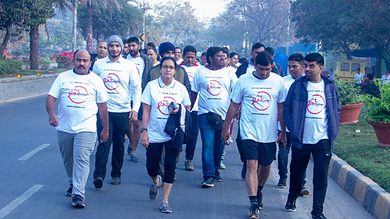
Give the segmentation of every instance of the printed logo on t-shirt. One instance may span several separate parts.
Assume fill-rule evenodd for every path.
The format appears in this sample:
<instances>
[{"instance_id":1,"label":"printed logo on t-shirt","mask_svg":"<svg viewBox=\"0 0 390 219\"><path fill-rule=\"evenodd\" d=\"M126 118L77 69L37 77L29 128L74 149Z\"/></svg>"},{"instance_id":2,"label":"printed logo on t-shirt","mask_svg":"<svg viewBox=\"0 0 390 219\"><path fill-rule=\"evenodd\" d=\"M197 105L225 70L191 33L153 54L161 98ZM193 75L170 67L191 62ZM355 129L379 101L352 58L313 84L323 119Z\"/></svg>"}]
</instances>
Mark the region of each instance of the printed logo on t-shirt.
<instances>
[{"instance_id":1,"label":"printed logo on t-shirt","mask_svg":"<svg viewBox=\"0 0 390 219\"><path fill-rule=\"evenodd\" d=\"M207 92L213 96L217 96L221 94L222 90L222 86L219 81L215 80L210 80L208 84L207 85Z\"/></svg>"},{"instance_id":2,"label":"printed logo on t-shirt","mask_svg":"<svg viewBox=\"0 0 390 219\"><path fill-rule=\"evenodd\" d=\"M325 101L324 97L319 94L313 94L310 100L308 100L307 107L306 107L308 112L311 114L318 114L322 112L324 108L325 102Z\"/></svg>"},{"instance_id":3,"label":"printed logo on t-shirt","mask_svg":"<svg viewBox=\"0 0 390 219\"><path fill-rule=\"evenodd\" d=\"M88 91L85 87L81 86L75 86L75 88L70 90L68 93L68 99L72 102L76 104L80 104L84 103L87 99L88 95Z\"/></svg>"},{"instance_id":4,"label":"printed logo on t-shirt","mask_svg":"<svg viewBox=\"0 0 390 219\"><path fill-rule=\"evenodd\" d=\"M103 80L105 87L109 90L114 90L119 87L120 81L120 80L117 74L113 73L108 73L107 78L106 76Z\"/></svg>"},{"instance_id":5,"label":"printed logo on t-shirt","mask_svg":"<svg viewBox=\"0 0 390 219\"><path fill-rule=\"evenodd\" d=\"M256 110L260 111L264 111L268 109L270 107L271 103L271 96L268 92L264 91L259 91L256 95L252 100L252 105Z\"/></svg>"},{"instance_id":6,"label":"printed logo on t-shirt","mask_svg":"<svg viewBox=\"0 0 390 219\"><path fill-rule=\"evenodd\" d=\"M168 105L172 102L177 103L175 99L174 98L169 96L166 96L162 99L164 100L159 101L157 105L157 109L162 115L169 116L169 114Z\"/></svg>"}]
</instances>

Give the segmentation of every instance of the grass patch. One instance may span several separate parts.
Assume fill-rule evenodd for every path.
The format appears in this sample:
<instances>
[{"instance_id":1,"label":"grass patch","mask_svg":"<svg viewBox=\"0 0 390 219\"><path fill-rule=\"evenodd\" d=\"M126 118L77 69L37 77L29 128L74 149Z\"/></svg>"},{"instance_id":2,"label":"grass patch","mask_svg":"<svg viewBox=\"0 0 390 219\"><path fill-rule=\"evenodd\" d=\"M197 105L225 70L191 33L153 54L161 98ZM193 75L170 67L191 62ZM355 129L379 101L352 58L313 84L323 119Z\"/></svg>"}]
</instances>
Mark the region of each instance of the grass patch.
<instances>
[{"instance_id":1,"label":"grass patch","mask_svg":"<svg viewBox=\"0 0 390 219\"><path fill-rule=\"evenodd\" d=\"M373 128L365 121L362 121L357 124L340 126L339 133L333 148L333 152L363 174L370 178L378 184L388 192L390 192L390 148L379 147L377 141ZM360 133L355 131L360 129Z\"/></svg>"}]
</instances>

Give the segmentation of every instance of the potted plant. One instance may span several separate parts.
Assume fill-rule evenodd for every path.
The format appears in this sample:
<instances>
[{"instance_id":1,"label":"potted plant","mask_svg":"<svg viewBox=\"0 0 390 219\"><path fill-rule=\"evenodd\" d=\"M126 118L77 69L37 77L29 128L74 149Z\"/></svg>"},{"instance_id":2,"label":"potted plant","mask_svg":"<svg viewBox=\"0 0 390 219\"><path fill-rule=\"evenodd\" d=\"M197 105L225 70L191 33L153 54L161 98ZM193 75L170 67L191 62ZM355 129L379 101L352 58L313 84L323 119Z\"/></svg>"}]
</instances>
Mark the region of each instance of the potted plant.
<instances>
[{"instance_id":1,"label":"potted plant","mask_svg":"<svg viewBox=\"0 0 390 219\"><path fill-rule=\"evenodd\" d=\"M373 126L380 147L381 146L390 147L390 88L390 84L384 84L380 86L380 97L378 98L370 95L366 95L364 99L365 105L365 109L364 115L365 119L369 122L369 124Z\"/></svg>"},{"instance_id":2,"label":"potted plant","mask_svg":"<svg viewBox=\"0 0 390 219\"><path fill-rule=\"evenodd\" d=\"M351 82L342 81L338 80L337 83L339 90L340 100L341 104L340 123L341 125L346 124L355 124L358 122L361 109L363 105L363 95L361 95L360 87L356 87L355 83Z\"/></svg>"}]
</instances>

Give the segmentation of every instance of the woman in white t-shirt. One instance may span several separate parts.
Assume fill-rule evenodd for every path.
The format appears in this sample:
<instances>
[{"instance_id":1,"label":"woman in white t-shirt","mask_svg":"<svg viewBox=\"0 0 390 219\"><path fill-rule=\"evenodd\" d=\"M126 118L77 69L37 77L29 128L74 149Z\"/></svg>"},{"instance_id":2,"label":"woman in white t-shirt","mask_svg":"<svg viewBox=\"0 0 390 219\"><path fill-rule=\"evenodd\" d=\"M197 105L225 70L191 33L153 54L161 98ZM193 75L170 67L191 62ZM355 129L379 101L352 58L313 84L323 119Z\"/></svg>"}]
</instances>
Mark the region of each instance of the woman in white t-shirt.
<instances>
[{"instance_id":1,"label":"woman in white t-shirt","mask_svg":"<svg viewBox=\"0 0 390 219\"><path fill-rule=\"evenodd\" d=\"M177 113L179 109L169 110L168 106L173 102L176 106L180 103L189 109L191 104L188 93L184 85L177 81L173 77L178 67L173 57L164 57L160 63L161 77L148 83L145 88L144 92L141 99L143 106L142 128L140 129L141 135L141 142L146 148L147 162L146 160L147 171L153 182L149 192L150 199L155 200L158 194L158 188L162 185L162 180L158 173L159 165L162 153L164 148L164 172L163 195L163 200L160 209L164 214L173 212L168 203L168 198L174 182L176 163L176 156L179 151L172 143L172 138L164 131L169 115L173 113Z\"/></svg>"}]
</instances>

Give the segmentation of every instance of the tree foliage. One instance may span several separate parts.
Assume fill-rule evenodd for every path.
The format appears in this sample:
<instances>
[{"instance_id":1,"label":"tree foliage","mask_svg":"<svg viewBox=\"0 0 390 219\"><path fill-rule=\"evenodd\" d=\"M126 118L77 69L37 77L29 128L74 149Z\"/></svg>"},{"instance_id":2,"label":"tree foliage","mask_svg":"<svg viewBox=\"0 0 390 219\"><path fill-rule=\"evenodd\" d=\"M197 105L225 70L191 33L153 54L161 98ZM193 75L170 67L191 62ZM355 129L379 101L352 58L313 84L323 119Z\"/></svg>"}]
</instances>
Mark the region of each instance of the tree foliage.
<instances>
[{"instance_id":1,"label":"tree foliage","mask_svg":"<svg viewBox=\"0 0 390 219\"><path fill-rule=\"evenodd\" d=\"M296 36L307 41L316 42L320 43L323 50L338 50L342 47L348 58L351 58L350 53L352 49L363 48L370 48L375 47L380 55L386 62L388 69L390 69L390 56L389 51L390 29L390 2L381 0L360 1L358 0L319 0L315 1L307 0L298 0L292 3L292 20L296 27Z\"/></svg>"},{"instance_id":2,"label":"tree foliage","mask_svg":"<svg viewBox=\"0 0 390 219\"><path fill-rule=\"evenodd\" d=\"M251 43L257 42L261 42L269 46L276 46L285 44L287 41L288 9L288 1L284 0L233 0L228 3L226 11L218 17L212 20L209 31L213 36L215 42L222 41L224 45L228 45L234 50L239 51L242 47L243 40L247 40Z\"/></svg>"},{"instance_id":3,"label":"tree foliage","mask_svg":"<svg viewBox=\"0 0 390 219\"><path fill-rule=\"evenodd\" d=\"M129 5L126 0L117 0L118 7L112 7L100 5L94 5L92 17L92 35L94 39L98 40L107 38L113 34L124 36L134 35L137 31L137 24L142 23L142 17L141 13L138 9L134 7ZM87 6L85 5L80 5L78 8L78 26L82 27L82 31L84 36L87 36L88 32L88 28L83 28L87 26L88 19Z\"/></svg>"},{"instance_id":4,"label":"tree foliage","mask_svg":"<svg viewBox=\"0 0 390 219\"><path fill-rule=\"evenodd\" d=\"M158 5L154 8L157 14L157 22L162 26L163 34L162 40L166 40L171 41L176 45L181 45L194 44L198 39L197 37L203 25L197 18L194 13L194 8L187 2L182 3L177 0L169 1L162 5Z\"/></svg>"}]
</instances>

